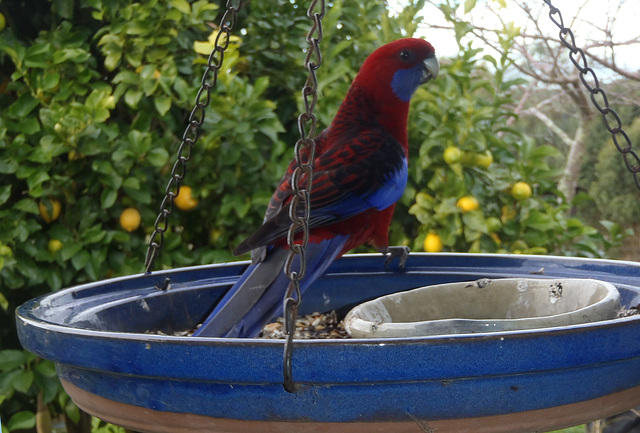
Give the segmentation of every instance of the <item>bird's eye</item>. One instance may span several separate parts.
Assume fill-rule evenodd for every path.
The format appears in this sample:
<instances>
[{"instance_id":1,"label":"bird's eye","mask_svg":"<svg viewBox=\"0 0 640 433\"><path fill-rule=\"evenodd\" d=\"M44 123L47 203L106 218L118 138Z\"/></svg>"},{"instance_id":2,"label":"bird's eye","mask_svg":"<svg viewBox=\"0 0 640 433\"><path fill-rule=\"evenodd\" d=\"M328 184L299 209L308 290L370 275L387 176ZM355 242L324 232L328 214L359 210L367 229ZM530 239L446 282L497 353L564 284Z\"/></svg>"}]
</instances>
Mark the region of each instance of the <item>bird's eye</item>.
<instances>
[{"instance_id":1,"label":"bird's eye","mask_svg":"<svg viewBox=\"0 0 640 433\"><path fill-rule=\"evenodd\" d=\"M411 61L413 60L415 56L413 52L409 50L402 50L399 55L400 59L404 61Z\"/></svg>"}]
</instances>

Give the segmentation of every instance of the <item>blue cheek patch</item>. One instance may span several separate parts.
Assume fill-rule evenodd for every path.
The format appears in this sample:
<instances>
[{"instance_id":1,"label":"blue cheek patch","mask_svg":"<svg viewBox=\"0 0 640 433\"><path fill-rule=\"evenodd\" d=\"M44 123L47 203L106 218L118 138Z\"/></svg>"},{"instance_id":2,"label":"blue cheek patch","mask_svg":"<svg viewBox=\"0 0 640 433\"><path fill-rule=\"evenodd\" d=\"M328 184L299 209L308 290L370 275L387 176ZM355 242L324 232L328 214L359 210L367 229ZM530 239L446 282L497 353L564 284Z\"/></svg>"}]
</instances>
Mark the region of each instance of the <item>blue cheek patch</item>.
<instances>
[{"instance_id":1,"label":"blue cheek patch","mask_svg":"<svg viewBox=\"0 0 640 433\"><path fill-rule=\"evenodd\" d=\"M421 65L419 64L412 68L398 70L393 76L391 82L391 86L394 93L399 99L405 102L409 102L413 94L421 83L422 75Z\"/></svg>"}]
</instances>

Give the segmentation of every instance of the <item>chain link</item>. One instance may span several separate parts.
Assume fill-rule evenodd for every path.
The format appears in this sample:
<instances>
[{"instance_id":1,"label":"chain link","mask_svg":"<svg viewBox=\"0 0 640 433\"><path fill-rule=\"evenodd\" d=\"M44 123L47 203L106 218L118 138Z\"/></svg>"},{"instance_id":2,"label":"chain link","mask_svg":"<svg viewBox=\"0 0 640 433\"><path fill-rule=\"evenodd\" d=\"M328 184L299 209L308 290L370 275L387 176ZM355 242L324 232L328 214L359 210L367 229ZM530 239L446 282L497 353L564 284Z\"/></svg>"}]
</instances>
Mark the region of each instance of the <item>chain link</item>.
<instances>
[{"instance_id":1,"label":"chain link","mask_svg":"<svg viewBox=\"0 0 640 433\"><path fill-rule=\"evenodd\" d=\"M306 37L308 48L304 64L309 74L302 90L305 111L298 116L298 126L300 138L295 145L295 156L296 166L292 175L292 183L293 196L290 204L289 215L291 223L287 236L290 252L285 263L284 270L290 282L283 300L286 339L284 347L283 364L284 387L287 392L295 392L298 388L293 379L292 368L293 340L298 307L301 300L301 292L300 281L304 278L306 271L306 249L309 238L310 195L313 178L313 162L315 154L315 143L313 139L317 125L317 118L313 113L318 97L317 93L318 85L316 70L322 65L322 56L319 46L323 36L322 19L325 14L325 0L312 0L306 15L313 23ZM298 270L294 269L294 261L297 256L299 260ZM302 234L301 239L295 239L298 233Z\"/></svg>"},{"instance_id":2,"label":"chain link","mask_svg":"<svg viewBox=\"0 0 640 433\"><path fill-rule=\"evenodd\" d=\"M207 65L201 81L201 86L197 93L195 105L188 118L187 126L184 132L177 153L177 159L171 171L171 177L165 189L165 196L161 203L160 210L154 224L154 231L150 238L145 260L145 273L151 272L164 241L164 235L168 228L169 215L172 214L175 197L179 194L181 183L187 172L187 162L190 160L193 148L199 137L199 129L205 119L205 109L209 106L211 99L211 92L216 86L219 72L222 66L225 52L229 45L231 33L236 23L237 14L242 7L242 0L228 0L225 12L220 20L219 30L214 43L214 47L208 58Z\"/></svg>"},{"instance_id":3,"label":"chain link","mask_svg":"<svg viewBox=\"0 0 640 433\"><path fill-rule=\"evenodd\" d=\"M569 58L580 74L579 79L590 94L590 98L593 105L602 116L606 128L611 134L614 144L623 157L627 169L632 173L636 186L640 190L640 181L639 177L640 167L640 158L632 148L631 140L623 128L620 117L609 105L607 94L599 85L598 79L594 70L588 66L586 56L583 50L575 45L575 37L571 29L565 26L560 10L551 4L551 0L543 0L549 7L549 18L560 30L559 37L564 46L570 51Z\"/></svg>"}]
</instances>

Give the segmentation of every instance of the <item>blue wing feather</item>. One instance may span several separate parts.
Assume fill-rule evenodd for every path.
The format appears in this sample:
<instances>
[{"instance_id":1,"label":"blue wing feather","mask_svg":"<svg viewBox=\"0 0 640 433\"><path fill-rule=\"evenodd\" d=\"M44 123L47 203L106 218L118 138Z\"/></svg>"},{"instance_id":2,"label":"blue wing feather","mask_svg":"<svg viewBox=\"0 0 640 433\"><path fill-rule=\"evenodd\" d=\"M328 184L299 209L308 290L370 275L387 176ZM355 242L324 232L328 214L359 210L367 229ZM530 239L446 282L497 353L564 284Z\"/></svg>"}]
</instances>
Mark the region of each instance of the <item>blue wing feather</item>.
<instances>
[{"instance_id":1,"label":"blue wing feather","mask_svg":"<svg viewBox=\"0 0 640 433\"><path fill-rule=\"evenodd\" d=\"M289 252L279 248L272 248L264 261L251 265L236 284L232 287L218 304L200 328L195 332L193 336L206 337L254 337L258 335L266 324L274 318L282 314L283 307L282 303L289 281L283 270L285 260ZM348 239L348 235L342 235L316 243L309 243L307 249L307 270L301 286L303 292L319 277L340 253ZM299 269L299 255L293 262L293 269Z\"/></svg>"}]
</instances>

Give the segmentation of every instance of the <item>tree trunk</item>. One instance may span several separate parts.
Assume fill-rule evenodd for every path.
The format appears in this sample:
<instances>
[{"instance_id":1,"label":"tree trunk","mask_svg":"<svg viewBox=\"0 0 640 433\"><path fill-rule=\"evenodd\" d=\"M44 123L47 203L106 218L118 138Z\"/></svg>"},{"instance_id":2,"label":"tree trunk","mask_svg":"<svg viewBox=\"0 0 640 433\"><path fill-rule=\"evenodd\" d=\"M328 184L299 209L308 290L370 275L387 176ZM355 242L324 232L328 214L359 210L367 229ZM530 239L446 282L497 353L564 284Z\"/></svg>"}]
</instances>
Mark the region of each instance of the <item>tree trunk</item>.
<instances>
[{"instance_id":1,"label":"tree trunk","mask_svg":"<svg viewBox=\"0 0 640 433\"><path fill-rule=\"evenodd\" d=\"M585 122L584 119L581 119L573 140L570 146L565 167L561 178L559 182L558 188L565 196L567 201L571 202L575 196L578 187L578 183L582 162L586 147L584 138L585 136L583 126Z\"/></svg>"}]
</instances>

